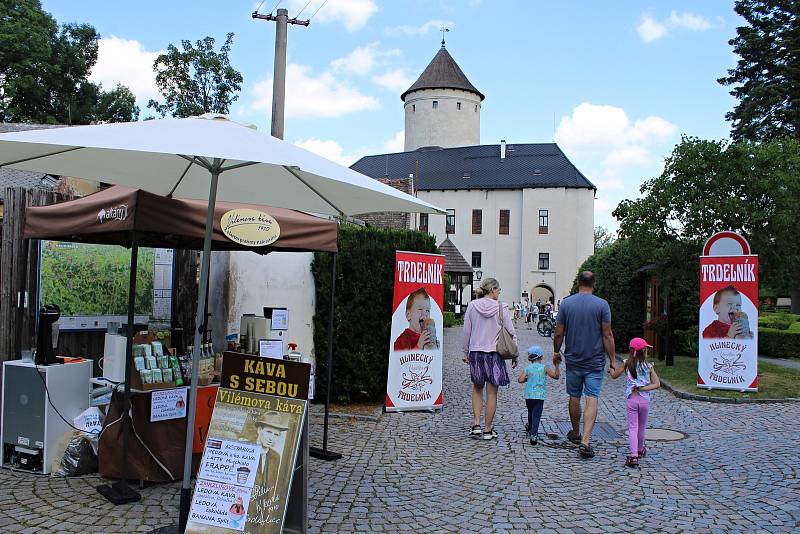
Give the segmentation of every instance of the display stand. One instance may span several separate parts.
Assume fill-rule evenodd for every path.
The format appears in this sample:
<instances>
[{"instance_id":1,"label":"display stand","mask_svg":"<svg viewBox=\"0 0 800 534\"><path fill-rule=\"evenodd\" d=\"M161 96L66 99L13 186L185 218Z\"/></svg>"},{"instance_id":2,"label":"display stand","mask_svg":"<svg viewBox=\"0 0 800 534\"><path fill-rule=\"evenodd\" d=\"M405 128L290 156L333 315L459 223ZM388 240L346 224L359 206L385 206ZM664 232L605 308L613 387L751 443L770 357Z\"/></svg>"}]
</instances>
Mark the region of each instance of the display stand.
<instances>
[{"instance_id":1,"label":"display stand","mask_svg":"<svg viewBox=\"0 0 800 534\"><path fill-rule=\"evenodd\" d=\"M300 450L295 463L295 471L289 496L283 532L305 534L308 530L308 473L309 451L309 417L306 413L303 430L301 436Z\"/></svg>"}]
</instances>

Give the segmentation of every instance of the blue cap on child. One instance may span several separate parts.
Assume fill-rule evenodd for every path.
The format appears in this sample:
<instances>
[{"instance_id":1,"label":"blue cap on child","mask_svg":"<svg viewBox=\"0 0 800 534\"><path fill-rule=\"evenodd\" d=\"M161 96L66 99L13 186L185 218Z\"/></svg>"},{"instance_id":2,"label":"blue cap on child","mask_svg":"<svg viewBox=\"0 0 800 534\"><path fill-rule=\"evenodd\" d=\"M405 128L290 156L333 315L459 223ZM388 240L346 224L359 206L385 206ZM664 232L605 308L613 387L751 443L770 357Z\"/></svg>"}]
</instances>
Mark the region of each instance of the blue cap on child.
<instances>
[{"instance_id":1,"label":"blue cap on child","mask_svg":"<svg viewBox=\"0 0 800 534\"><path fill-rule=\"evenodd\" d=\"M528 357L529 361L535 361L541 359L544 355L543 350L539 345L534 345L527 348Z\"/></svg>"}]
</instances>

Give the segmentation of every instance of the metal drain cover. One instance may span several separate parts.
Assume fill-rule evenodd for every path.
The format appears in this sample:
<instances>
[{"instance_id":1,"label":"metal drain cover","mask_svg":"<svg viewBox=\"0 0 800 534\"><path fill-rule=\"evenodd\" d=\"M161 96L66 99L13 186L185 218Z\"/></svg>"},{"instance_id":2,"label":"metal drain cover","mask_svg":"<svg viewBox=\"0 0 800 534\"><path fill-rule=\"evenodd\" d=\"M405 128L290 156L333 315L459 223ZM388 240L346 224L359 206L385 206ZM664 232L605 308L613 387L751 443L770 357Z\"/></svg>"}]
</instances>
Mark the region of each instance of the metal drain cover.
<instances>
[{"instance_id":1,"label":"metal drain cover","mask_svg":"<svg viewBox=\"0 0 800 534\"><path fill-rule=\"evenodd\" d=\"M596 422L593 428L592 435L592 440L616 440L622 437L608 422ZM572 430L572 424L568 421L556 421L556 425L559 433L566 438L567 433ZM583 423L581 421L581 429Z\"/></svg>"},{"instance_id":2,"label":"metal drain cover","mask_svg":"<svg viewBox=\"0 0 800 534\"><path fill-rule=\"evenodd\" d=\"M646 440L655 441L678 441L686 438L688 434L678 431L669 429L657 428L646 428L645 435Z\"/></svg>"}]
</instances>

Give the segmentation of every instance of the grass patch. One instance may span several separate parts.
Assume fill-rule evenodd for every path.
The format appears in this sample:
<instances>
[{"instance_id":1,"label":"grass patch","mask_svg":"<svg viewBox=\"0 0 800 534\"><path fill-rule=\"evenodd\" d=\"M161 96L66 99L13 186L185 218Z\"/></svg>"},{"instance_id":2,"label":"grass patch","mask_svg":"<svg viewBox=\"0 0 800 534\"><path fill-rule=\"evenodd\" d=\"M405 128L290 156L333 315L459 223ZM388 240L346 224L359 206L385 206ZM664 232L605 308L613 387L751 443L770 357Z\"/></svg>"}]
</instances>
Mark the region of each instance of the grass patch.
<instances>
[{"instance_id":1,"label":"grass patch","mask_svg":"<svg viewBox=\"0 0 800 534\"><path fill-rule=\"evenodd\" d=\"M688 393L717 397L740 398L773 399L795 397L800 397L800 371L759 361L758 368L759 392L741 392L733 390L723 390L717 389L709 390L696 387L697 375L697 359L685 356L676 356L674 360L675 365L670 367L666 366L664 361L656 361L655 365L658 375L669 382L673 386Z\"/></svg>"}]
</instances>

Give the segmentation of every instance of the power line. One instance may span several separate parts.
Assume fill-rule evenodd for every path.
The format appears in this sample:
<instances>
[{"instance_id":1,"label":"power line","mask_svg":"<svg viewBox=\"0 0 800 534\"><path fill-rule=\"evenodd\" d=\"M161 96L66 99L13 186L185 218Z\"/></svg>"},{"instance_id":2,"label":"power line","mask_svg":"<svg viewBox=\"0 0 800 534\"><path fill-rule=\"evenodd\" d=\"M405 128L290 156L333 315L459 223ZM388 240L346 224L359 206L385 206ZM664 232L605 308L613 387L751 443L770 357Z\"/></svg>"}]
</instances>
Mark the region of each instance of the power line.
<instances>
[{"instance_id":1,"label":"power line","mask_svg":"<svg viewBox=\"0 0 800 534\"><path fill-rule=\"evenodd\" d=\"M313 16L309 17L309 21L314 18L314 17L322 8L326 4L328 0L324 0L324 1L317 9L312 15Z\"/></svg>"},{"instance_id":2,"label":"power line","mask_svg":"<svg viewBox=\"0 0 800 534\"><path fill-rule=\"evenodd\" d=\"M274 6L270 12L271 13L275 11L281 4L284 1L282 0L278 0L278 1L275 6Z\"/></svg>"},{"instance_id":3,"label":"power line","mask_svg":"<svg viewBox=\"0 0 800 534\"><path fill-rule=\"evenodd\" d=\"M303 7L297 14L295 17L299 17L302 13L308 6L311 2L313 0L308 0L306 4Z\"/></svg>"},{"instance_id":4,"label":"power line","mask_svg":"<svg viewBox=\"0 0 800 534\"><path fill-rule=\"evenodd\" d=\"M262 0L260 4L258 5L254 11L257 12L258 12L261 7L264 3L265 0Z\"/></svg>"}]
</instances>

